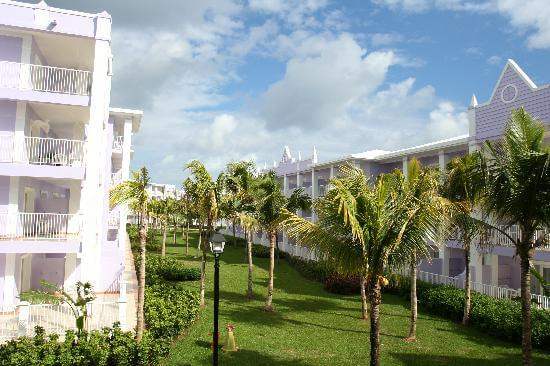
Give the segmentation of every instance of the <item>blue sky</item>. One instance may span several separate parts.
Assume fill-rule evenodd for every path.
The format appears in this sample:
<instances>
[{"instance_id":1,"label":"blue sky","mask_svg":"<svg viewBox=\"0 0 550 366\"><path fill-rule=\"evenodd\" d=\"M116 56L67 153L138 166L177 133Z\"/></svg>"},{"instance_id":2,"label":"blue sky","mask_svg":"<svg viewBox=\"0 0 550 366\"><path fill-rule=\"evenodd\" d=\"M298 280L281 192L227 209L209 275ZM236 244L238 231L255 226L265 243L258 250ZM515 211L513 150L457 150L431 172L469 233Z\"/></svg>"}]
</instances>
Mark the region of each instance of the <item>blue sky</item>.
<instances>
[{"instance_id":1,"label":"blue sky","mask_svg":"<svg viewBox=\"0 0 550 366\"><path fill-rule=\"evenodd\" d=\"M201 159L215 173L231 160L252 159L262 166L279 160L284 145L289 145L293 153L307 157L315 145L321 160L372 149L395 149L467 133L466 109L473 92L481 103L488 98L507 59L512 57L537 84L549 83L550 11L546 0L399 0L343 1L319 0L205 0L200 2L171 0L161 2L50 0L49 5L91 12L106 10L113 15L113 50L115 57L112 105L143 109L145 114L141 131L135 136L133 168L148 165L155 181L180 184L184 176L183 165L193 159Z\"/></svg>"}]
</instances>

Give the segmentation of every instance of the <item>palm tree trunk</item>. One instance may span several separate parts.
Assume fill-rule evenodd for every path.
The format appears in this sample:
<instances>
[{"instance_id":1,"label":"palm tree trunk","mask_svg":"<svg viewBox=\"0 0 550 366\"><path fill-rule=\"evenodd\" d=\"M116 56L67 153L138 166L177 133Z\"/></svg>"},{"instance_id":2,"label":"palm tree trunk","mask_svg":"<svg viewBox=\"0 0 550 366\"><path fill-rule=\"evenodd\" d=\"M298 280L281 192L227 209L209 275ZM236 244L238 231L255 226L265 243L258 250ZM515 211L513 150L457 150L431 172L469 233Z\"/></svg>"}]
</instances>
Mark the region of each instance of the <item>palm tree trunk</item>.
<instances>
[{"instance_id":1,"label":"palm tree trunk","mask_svg":"<svg viewBox=\"0 0 550 366\"><path fill-rule=\"evenodd\" d=\"M187 227L185 240L186 242L186 255L188 254L189 246L189 221L187 221Z\"/></svg>"},{"instance_id":2,"label":"palm tree trunk","mask_svg":"<svg viewBox=\"0 0 550 366\"><path fill-rule=\"evenodd\" d=\"M369 281L368 291L369 300L371 308L370 315L370 366L380 366L380 343L379 339L380 327L380 314L381 292L380 285L377 276L373 276Z\"/></svg>"},{"instance_id":3,"label":"palm tree trunk","mask_svg":"<svg viewBox=\"0 0 550 366\"><path fill-rule=\"evenodd\" d=\"M471 302L471 296L470 273L470 245L469 241L464 240L465 260L465 280L464 284L465 294L464 311L462 323L463 325L467 325L469 323Z\"/></svg>"},{"instance_id":4,"label":"palm tree trunk","mask_svg":"<svg viewBox=\"0 0 550 366\"><path fill-rule=\"evenodd\" d=\"M274 230L269 230L270 246L270 253L269 274L266 303L264 309L264 310L269 312L273 311L272 299L273 295L273 287L275 259L275 246L276 234Z\"/></svg>"},{"instance_id":5,"label":"palm tree trunk","mask_svg":"<svg viewBox=\"0 0 550 366\"><path fill-rule=\"evenodd\" d=\"M161 256L164 257L165 257L166 251L166 247L167 229L167 223L164 224L163 233L163 238L161 250Z\"/></svg>"},{"instance_id":6,"label":"palm tree trunk","mask_svg":"<svg viewBox=\"0 0 550 366\"><path fill-rule=\"evenodd\" d=\"M198 232L200 233L199 246L202 250L201 268L200 287L200 305L201 307L205 307L205 287L206 267L206 256L205 243L203 243L204 239L203 240L204 235L202 235L202 224Z\"/></svg>"},{"instance_id":7,"label":"palm tree trunk","mask_svg":"<svg viewBox=\"0 0 550 366\"><path fill-rule=\"evenodd\" d=\"M145 326L144 317L144 306L145 284L145 271L146 251L147 229L147 221L145 209L146 209L145 204L142 209L140 230L139 234L140 238L140 264L138 282L138 298L136 320L137 320L136 329L136 341L141 342Z\"/></svg>"},{"instance_id":8,"label":"palm tree trunk","mask_svg":"<svg viewBox=\"0 0 550 366\"><path fill-rule=\"evenodd\" d=\"M411 308L410 329L408 337L405 339L408 341L416 341L416 330L418 313L417 308L417 290L416 288L417 272L416 251L414 250L411 256L410 267L410 290L411 304Z\"/></svg>"},{"instance_id":9,"label":"palm tree trunk","mask_svg":"<svg viewBox=\"0 0 550 366\"><path fill-rule=\"evenodd\" d=\"M366 290L366 283L367 281L366 276L362 275L360 281L361 293L362 313L362 319L367 321L368 317L368 304Z\"/></svg>"},{"instance_id":10,"label":"palm tree trunk","mask_svg":"<svg viewBox=\"0 0 550 366\"><path fill-rule=\"evenodd\" d=\"M233 246L236 247L236 222L233 218L232 223L233 240Z\"/></svg>"},{"instance_id":11,"label":"palm tree trunk","mask_svg":"<svg viewBox=\"0 0 550 366\"><path fill-rule=\"evenodd\" d=\"M173 245L175 246L177 241L176 239L177 225L177 221L174 221L174 226L173 241Z\"/></svg>"},{"instance_id":12,"label":"palm tree trunk","mask_svg":"<svg viewBox=\"0 0 550 366\"><path fill-rule=\"evenodd\" d=\"M522 315L522 366L528 366L532 365L532 351L531 328L531 295L530 264L530 259L529 250L524 248L529 248L529 241L522 240L522 248L519 249L521 261L521 293Z\"/></svg>"},{"instance_id":13,"label":"palm tree trunk","mask_svg":"<svg viewBox=\"0 0 550 366\"><path fill-rule=\"evenodd\" d=\"M253 262L252 255L252 240L250 236L251 235L246 235L247 242L247 246L248 268L248 279L247 298L251 300L253 296L252 281Z\"/></svg>"}]
</instances>

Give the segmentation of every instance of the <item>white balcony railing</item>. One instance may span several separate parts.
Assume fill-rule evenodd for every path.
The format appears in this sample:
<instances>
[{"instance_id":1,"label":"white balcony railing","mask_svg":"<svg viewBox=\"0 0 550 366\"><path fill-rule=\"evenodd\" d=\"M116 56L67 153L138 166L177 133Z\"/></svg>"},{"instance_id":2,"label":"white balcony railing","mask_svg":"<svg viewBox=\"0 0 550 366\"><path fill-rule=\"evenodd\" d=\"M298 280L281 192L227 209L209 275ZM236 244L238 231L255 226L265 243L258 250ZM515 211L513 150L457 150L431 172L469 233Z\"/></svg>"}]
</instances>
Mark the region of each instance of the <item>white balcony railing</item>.
<instances>
[{"instance_id":1,"label":"white balcony railing","mask_svg":"<svg viewBox=\"0 0 550 366\"><path fill-rule=\"evenodd\" d=\"M29 64L4 61L0 61L0 87L24 90L30 90L77 95L89 96L91 92L92 73L89 71Z\"/></svg>"},{"instance_id":2,"label":"white balcony railing","mask_svg":"<svg viewBox=\"0 0 550 366\"><path fill-rule=\"evenodd\" d=\"M120 225L120 214L117 210L116 212L109 212L108 221L108 227L112 229L118 229Z\"/></svg>"},{"instance_id":3,"label":"white balcony railing","mask_svg":"<svg viewBox=\"0 0 550 366\"><path fill-rule=\"evenodd\" d=\"M111 172L111 177L110 182L111 186L114 186L122 182L122 172L118 171L120 172L112 173Z\"/></svg>"},{"instance_id":4,"label":"white balcony railing","mask_svg":"<svg viewBox=\"0 0 550 366\"><path fill-rule=\"evenodd\" d=\"M84 165L85 151L85 142L78 140L57 139L51 138L27 137L19 137L12 135L0 135L0 162L5 163L17 163L43 165L66 166L75 166L80 167Z\"/></svg>"},{"instance_id":5,"label":"white balcony railing","mask_svg":"<svg viewBox=\"0 0 550 366\"><path fill-rule=\"evenodd\" d=\"M79 239L82 229L82 216L73 214L40 213L0 213L0 240L70 240Z\"/></svg>"},{"instance_id":6,"label":"white balcony railing","mask_svg":"<svg viewBox=\"0 0 550 366\"><path fill-rule=\"evenodd\" d=\"M517 240L521 239L521 228L517 225L512 225L508 227L500 224L499 229L505 232L508 236L504 235L502 232L495 230L491 230L489 234L487 239L489 243L494 245L508 247L514 247ZM550 233L548 229L538 229L534 235L534 240L545 239L542 246L538 247L538 249L545 250L550 250L550 242L549 237ZM510 239L511 237L513 241Z\"/></svg>"},{"instance_id":7,"label":"white balcony railing","mask_svg":"<svg viewBox=\"0 0 550 366\"><path fill-rule=\"evenodd\" d=\"M113 141L113 151L120 153L122 153L123 149L124 139L122 136L116 136Z\"/></svg>"}]
</instances>

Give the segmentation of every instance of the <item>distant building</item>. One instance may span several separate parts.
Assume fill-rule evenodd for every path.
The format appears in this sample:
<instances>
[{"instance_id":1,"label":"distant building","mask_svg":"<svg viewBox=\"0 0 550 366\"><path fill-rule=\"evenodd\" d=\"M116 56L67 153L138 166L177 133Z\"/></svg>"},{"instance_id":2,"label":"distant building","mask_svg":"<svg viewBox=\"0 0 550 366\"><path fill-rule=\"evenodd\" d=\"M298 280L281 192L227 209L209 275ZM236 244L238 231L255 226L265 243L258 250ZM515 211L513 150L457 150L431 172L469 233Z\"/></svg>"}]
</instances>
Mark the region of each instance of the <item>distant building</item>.
<instances>
[{"instance_id":1,"label":"distant building","mask_svg":"<svg viewBox=\"0 0 550 366\"><path fill-rule=\"evenodd\" d=\"M282 158L274 168L286 196L298 187L302 187L314 199L326 193L330 179L338 174L338 169L342 164L350 163L360 168L369 176L373 177L398 169L406 172L410 158L417 158L425 166L433 166L443 170L451 159L478 148L483 141L501 137L512 110L523 107L534 116L546 123L550 124L550 85L538 87L513 60L508 60L489 100L479 105L474 94L471 100L471 104L468 110L469 133L464 135L400 150L392 151L376 150L353 154L328 161L318 161L316 149L309 159L294 158L288 146L284 148ZM471 264L472 282L480 284L516 289L520 288L520 266L513 244L502 235L496 234L491 238L494 247L491 251L480 252L474 244L471 251ZM439 248L432 246L433 259L431 264L425 261L420 265L423 271L456 278L463 278L465 269L464 255L461 242L453 239L447 241ZM533 266L550 282L550 246L537 249L533 259ZM293 255L307 256L306 250L281 234L279 247ZM540 283L532 277L532 291L535 295L542 294L543 289ZM316 221L315 212L300 212L301 216ZM519 227L510 227L507 232L513 237L519 236Z\"/></svg>"}]
</instances>

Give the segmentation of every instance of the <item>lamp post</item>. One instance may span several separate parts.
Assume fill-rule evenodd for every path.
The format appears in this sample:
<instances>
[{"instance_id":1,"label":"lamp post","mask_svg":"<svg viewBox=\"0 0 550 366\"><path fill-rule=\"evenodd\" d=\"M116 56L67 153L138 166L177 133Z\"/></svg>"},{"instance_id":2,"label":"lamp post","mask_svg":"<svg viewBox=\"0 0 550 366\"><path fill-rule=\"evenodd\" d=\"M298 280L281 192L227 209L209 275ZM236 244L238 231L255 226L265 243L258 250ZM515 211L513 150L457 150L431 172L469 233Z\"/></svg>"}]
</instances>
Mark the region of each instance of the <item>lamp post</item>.
<instances>
[{"instance_id":1,"label":"lamp post","mask_svg":"<svg viewBox=\"0 0 550 366\"><path fill-rule=\"evenodd\" d=\"M223 253L225 242L224 236L216 232L211 237L209 242L211 250L214 256L215 261L214 268L214 319L213 342L213 365L216 366L218 365L218 352L219 344L218 346L219 338L218 324L219 312L219 256Z\"/></svg>"}]
</instances>

